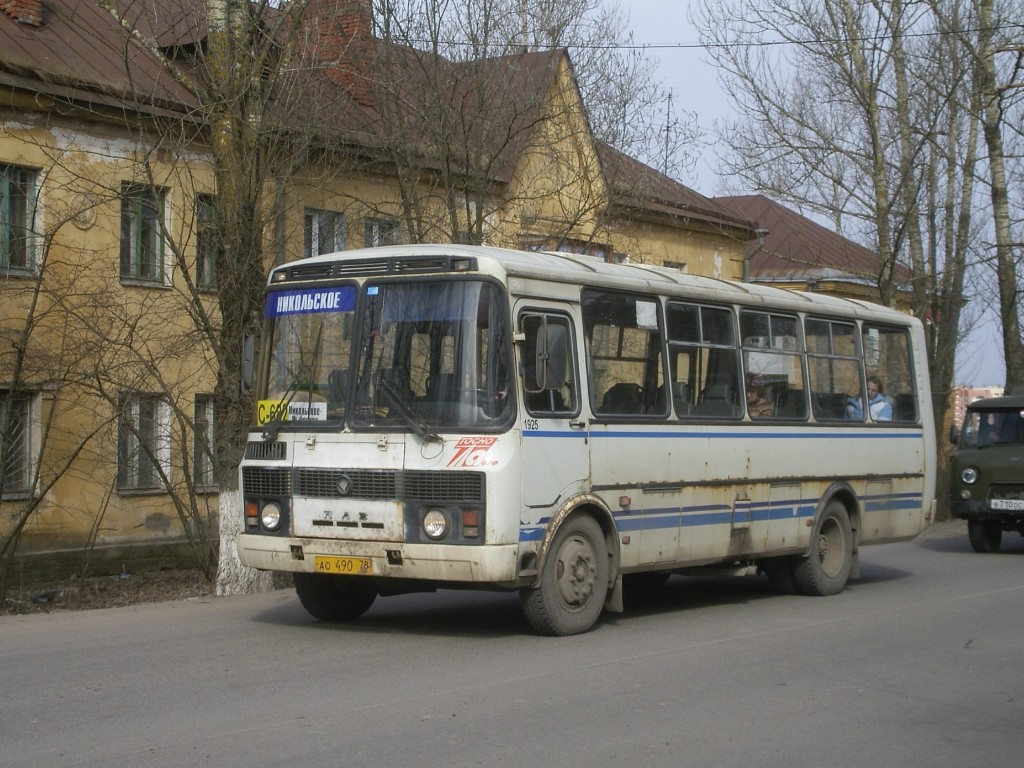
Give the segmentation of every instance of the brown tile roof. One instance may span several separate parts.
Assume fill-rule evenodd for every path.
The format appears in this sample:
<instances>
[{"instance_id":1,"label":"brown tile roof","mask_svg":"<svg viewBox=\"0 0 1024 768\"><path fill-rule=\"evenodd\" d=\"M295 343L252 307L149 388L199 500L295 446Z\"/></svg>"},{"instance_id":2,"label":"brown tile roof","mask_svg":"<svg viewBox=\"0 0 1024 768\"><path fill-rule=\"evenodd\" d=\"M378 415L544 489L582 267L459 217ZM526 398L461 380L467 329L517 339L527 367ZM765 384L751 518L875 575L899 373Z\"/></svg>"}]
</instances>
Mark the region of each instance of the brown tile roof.
<instances>
[{"instance_id":1,"label":"brown tile roof","mask_svg":"<svg viewBox=\"0 0 1024 768\"><path fill-rule=\"evenodd\" d=\"M0 12L0 84L27 88L57 98L113 105L121 102L180 112L195 105L191 93L166 72L157 58L133 41L112 15L93 2L82 0L48 0L39 6L42 12L39 26L18 21L7 12Z\"/></svg>"},{"instance_id":2,"label":"brown tile roof","mask_svg":"<svg viewBox=\"0 0 1024 768\"><path fill-rule=\"evenodd\" d=\"M531 134L530 128L543 116L543 103L564 64L572 77L571 63L564 49L526 53L467 62L452 62L426 52L370 40L374 61L386 60L389 66L376 72L377 84L392 93L389 103L401 105L403 121L422 127L418 133L420 162L427 167L448 163L458 173L467 167L458 163L458 151L468 150L488 160L484 171L493 181L508 182ZM141 45L95 0L0 0L0 51L0 84L88 104L103 103L115 108L127 103L180 114L198 107L192 93L164 70L161 61ZM325 143L340 141L361 148L371 161L386 146L385 104L356 100L343 84L351 84L352 61L306 68L284 87L275 111L279 120L320 133ZM686 218L721 228L735 229L737 238L752 238L752 222L623 153L598 143L599 162L615 206L633 215ZM127 24L168 52L198 50L207 34L204 0L110 0L124 15ZM438 102L451 123L443 141L457 152L447 158L428 129L430 114L437 114ZM345 53L345 31L336 29L317 39ZM15 20L25 5L42 9L41 23L35 25ZM331 0L313 0L321 14L334 20ZM287 104L305 104L297 117ZM180 72L189 74L187 62L180 60Z\"/></svg>"},{"instance_id":3,"label":"brown tile roof","mask_svg":"<svg viewBox=\"0 0 1024 768\"><path fill-rule=\"evenodd\" d=\"M649 211L677 218L689 218L705 222L713 226L737 228L741 239L752 239L757 225L749 216L723 206L714 199L708 198L653 168L601 142L596 142L598 155L614 205L640 211Z\"/></svg>"},{"instance_id":4,"label":"brown tile roof","mask_svg":"<svg viewBox=\"0 0 1024 768\"><path fill-rule=\"evenodd\" d=\"M881 260L877 253L838 234L810 219L760 194L716 197L715 201L735 214L756 221L759 227L767 230L763 247L749 259L752 280L766 282L782 282L816 280L834 280L876 286L882 269ZM909 278L909 272L899 266L896 273L900 279Z\"/></svg>"}]
</instances>

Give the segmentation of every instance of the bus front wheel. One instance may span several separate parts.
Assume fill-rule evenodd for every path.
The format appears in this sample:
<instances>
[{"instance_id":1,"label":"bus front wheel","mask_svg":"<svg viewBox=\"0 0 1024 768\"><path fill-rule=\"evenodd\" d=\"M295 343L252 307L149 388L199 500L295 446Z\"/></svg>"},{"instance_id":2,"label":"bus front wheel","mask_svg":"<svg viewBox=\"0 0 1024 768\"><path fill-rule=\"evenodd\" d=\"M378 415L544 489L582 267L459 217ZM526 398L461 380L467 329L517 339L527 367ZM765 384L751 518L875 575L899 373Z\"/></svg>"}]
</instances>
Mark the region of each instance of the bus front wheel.
<instances>
[{"instance_id":1,"label":"bus front wheel","mask_svg":"<svg viewBox=\"0 0 1024 768\"><path fill-rule=\"evenodd\" d=\"M608 588L609 562L604 534L599 524L591 516L575 515L564 522L556 533L542 571L540 585L536 588L524 589L520 594L521 604L524 614L534 630L544 635L561 636L582 633L591 628L602 611Z\"/></svg>"},{"instance_id":2,"label":"bus front wheel","mask_svg":"<svg viewBox=\"0 0 1024 768\"><path fill-rule=\"evenodd\" d=\"M830 501L819 519L812 535L810 552L807 556L798 560L794 568L793 574L800 591L806 595L815 596L835 595L845 588L851 571L853 560L853 536L848 514L845 507L839 501Z\"/></svg>"},{"instance_id":3,"label":"bus front wheel","mask_svg":"<svg viewBox=\"0 0 1024 768\"><path fill-rule=\"evenodd\" d=\"M322 574L295 572L293 576L294 585L301 604L315 618L325 621L343 621L358 618L370 608L379 593L369 580L350 577Z\"/></svg>"}]
</instances>

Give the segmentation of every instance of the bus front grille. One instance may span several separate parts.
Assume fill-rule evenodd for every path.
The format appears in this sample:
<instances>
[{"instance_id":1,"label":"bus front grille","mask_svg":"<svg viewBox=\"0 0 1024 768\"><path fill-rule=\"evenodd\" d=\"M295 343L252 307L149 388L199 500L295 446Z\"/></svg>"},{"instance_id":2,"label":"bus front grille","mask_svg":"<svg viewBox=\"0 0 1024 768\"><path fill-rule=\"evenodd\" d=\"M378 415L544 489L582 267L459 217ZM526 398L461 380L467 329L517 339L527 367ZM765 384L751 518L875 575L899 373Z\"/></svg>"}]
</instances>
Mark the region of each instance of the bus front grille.
<instances>
[{"instance_id":1,"label":"bus front grille","mask_svg":"<svg viewBox=\"0 0 1024 768\"><path fill-rule=\"evenodd\" d=\"M385 501L400 501L415 500L441 503L468 502L482 503L484 499L484 474L469 472L402 471L383 470L296 468L294 472L294 486L296 496L311 498L343 498Z\"/></svg>"},{"instance_id":2,"label":"bus front grille","mask_svg":"<svg viewBox=\"0 0 1024 768\"><path fill-rule=\"evenodd\" d=\"M245 494L263 496L285 496L290 493L291 483L291 474L289 469L285 468L263 467L244 467L242 475L243 490Z\"/></svg>"}]
</instances>

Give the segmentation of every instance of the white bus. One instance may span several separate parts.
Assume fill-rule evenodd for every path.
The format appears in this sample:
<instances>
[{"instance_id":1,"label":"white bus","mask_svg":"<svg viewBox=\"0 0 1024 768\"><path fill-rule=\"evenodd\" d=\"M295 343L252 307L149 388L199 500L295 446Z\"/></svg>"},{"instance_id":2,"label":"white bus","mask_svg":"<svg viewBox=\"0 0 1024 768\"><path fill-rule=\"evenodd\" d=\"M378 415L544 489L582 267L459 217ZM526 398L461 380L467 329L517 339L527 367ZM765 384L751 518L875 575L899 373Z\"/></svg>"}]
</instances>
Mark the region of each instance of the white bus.
<instances>
[{"instance_id":1,"label":"white bus","mask_svg":"<svg viewBox=\"0 0 1024 768\"><path fill-rule=\"evenodd\" d=\"M589 256L444 245L353 250L301 260L275 268L269 279L260 359L253 377L257 406L240 470L244 521L237 547L243 564L264 570L291 571L302 606L322 621L360 617L379 595L450 588L517 590L528 622L541 634L564 635L587 631L604 609L622 611L623 585L652 588L670 575L709 565L757 566L779 590L812 595L837 594L857 572L861 546L913 538L933 520L936 450L921 323L892 309L852 300L693 276L665 268L609 264Z\"/></svg>"}]
</instances>

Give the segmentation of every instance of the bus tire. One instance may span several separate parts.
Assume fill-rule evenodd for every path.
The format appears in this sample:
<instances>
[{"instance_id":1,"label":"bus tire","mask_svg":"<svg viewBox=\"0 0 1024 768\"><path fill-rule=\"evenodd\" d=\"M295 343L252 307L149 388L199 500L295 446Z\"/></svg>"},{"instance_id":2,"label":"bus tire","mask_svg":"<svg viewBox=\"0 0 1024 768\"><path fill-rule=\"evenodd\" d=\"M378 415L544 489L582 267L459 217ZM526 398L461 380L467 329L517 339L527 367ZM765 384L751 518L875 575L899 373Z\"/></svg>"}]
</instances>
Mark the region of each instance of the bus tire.
<instances>
[{"instance_id":1,"label":"bus tire","mask_svg":"<svg viewBox=\"0 0 1024 768\"><path fill-rule=\"evenodd\" d=\"M606 541L601 527L593 518L586 515L573 515L562 524L555 535L543 567L539 587L521 590L520 597L522 609L532 628L541 635L563 636L581 633L590 629L602 611L608 589L609 563Z\"/></svg>"},{"instance_id":2,"label":"bus tire","mask_svg":"<svg viewBox=\"0 0 1024 768\"><path fill-rule=\"evenodd\" d=\"M994 553L998 551L1001 544L1002 534L1002 530L995 526L975 521L968 521L968 535L971 546L974 551L980 553Z\"/></svg>"},{"instance_id":3,"label":"bus tire","mask_svg":"<svg viewBox=\"0 0 1024 768\"><path fill-rule=\"evenodd\" d=\"M294 585L301 604L315 618L325 621L343 621L355 619L362 615L371 607L377 596L377 590L369 580L333 575L297 572L293 576Z\"/></svg>"},{"instance_id":4,"label":"bus tire","mask_svg":"<svg viewBox=\"0 0 1024 768\"><path fill-rule=\"evenodd\" d=\"M848 514L842 503L834 500L829 502L818 520L811 538L810 553L805 557L799 558L794 569L796 583L802 593L811 596L822 596L838 594L845 588L853 564L853 536Z\"/></svg>"}]
</instances>

